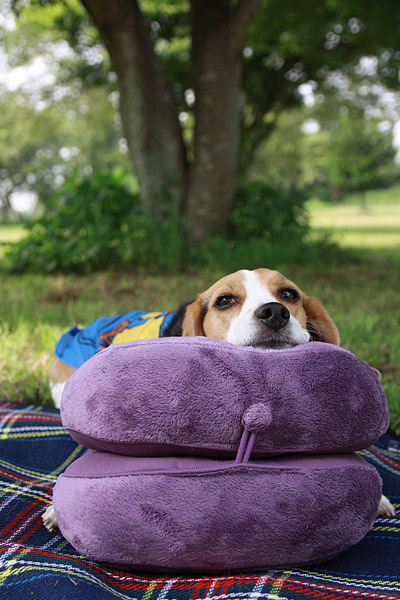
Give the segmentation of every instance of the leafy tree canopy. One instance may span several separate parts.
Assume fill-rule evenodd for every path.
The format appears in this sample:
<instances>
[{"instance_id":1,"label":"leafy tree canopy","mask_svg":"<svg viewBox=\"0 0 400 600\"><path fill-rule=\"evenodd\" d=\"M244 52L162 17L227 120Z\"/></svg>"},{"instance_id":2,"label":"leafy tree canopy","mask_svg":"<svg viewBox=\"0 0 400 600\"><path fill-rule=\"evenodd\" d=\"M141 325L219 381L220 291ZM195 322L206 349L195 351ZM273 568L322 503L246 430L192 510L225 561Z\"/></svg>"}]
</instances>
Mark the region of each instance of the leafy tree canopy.
<instances>
[{"instance_id":1,"label":"leafy tree canopy","mask_svg":"<svg viewBox=\"0 0 400 600\"><path fill-rule=\"evenodd\" d=\"M247 160L258 145L270 133L278 114L284 110L300 103L299 85L312 80L316 92L323 89L339 71L361 83L378 82L388 88L398 90L400 85L398 75L400 64L400 15L396 0L383 0L378 3L368 0L325 0L317 3L313 0L288 0L283 8L280 0L263 0L249 28L244 48L243 97L243 151ZM12 48L12 39L8 45L15 64L20 64L46 49L46 44L66 40L75 54L60 59L59 78L65 82L74 81L75 85L86 86L103 84L115 86L115 75L110 74L110 63L99 34L79 0L33 0L29 3L13 0L12 4L19 15L19 30L25 43L18 37L18 46ZM193 109L193 74L191 68L191 25L189 0L142 0L141 6L157 52L168 78L173 84L176 99L181 112L190 114ZM375 57L368 71L360 69L360 59L366 56ZM183 122L190 125L193 121L183 116Z\"/></svg>"},{"instance_id":2,"label":"leafy tree canopy","mask_svg":"<svg viewBox=\"0 0 400 600\"><path fill-rule=\"evenodd\" d=\"M33 191L38 195L41 207L47 206L54 191L75 171L81 174L104 168L112 168L118 164L128 169L129 163L123 142L120 122L116 106L115 82L103 77L102 85L83 85L76 71L68 70L71 65L75 68L76 61L88 65L88 56L83 60L65 43L65 33L57 24L70 14L62 3L42 7L28 6L21 14L14 29L3 27L0 32L3 51L7 52L9 67L15 67L41 61L42 72L46 68L45 78L28 77L26 82L8 89L4 85L0 90L0 186L4 217L11 208L9 200L14 191ZM76 9L76 18L82 25L85 14L79 2L71 3ZM96 45L96 52L101 52L103 75L107 56L102 45ZM97 30L87 22L86 32L92 30L97 41ZM89 44L86 38L85 46L88 53Z\"/></svg>"},{"instance_id":3,"label":"leafy tree canopy","mask_svg":"<svg viewBox=\"0 0 400 600\"><path fill-rule=\"evenodd\" d=\"M271 135L278 122L284 123L286 111L302 104L301 84L309 82L320 101L340 97L340 102L352 108L370 108L378 89L399 90L398 74L400 59L400 17L396 0L381 0L379 5L371 0L326 0L316 3L312 0L288 0L284 5L278 0L260 0L260 5L247 31L242 50L244 66L240 92L241 116L240 172L246 175L259 145ZM33 111L41 101L50 110L65 109L69 102L76 107L69 112L81 115L76 122L76 132L83 132L81 144L87 143L88 163L101 164L100 153L111 155L120 135L118 123L106 128L105 138L97 131L90 137L91 128L97 129L96 120L106 118L110 92L115 104L117 79L99 33L79 0L13 0L12 5L19 19L16 31L2 31L2 42L12 65L25 64L39 56L54 56L58 66L54 71L56 80L40 90L34 98L25 98ZM172 85L174 99L182 128L185 145L185 160L190 164L196 160L194 148L195 126L198 120L195 111L196 74L193 60L192 33L194 1L141 0L140 7L156 53L167 79ZM214 4L234 11L242 2L222 0ZM285 120L288 139L296 131L289 117ZM99 111L84 109L93 98L97 98ZM81 117L85 112L93 115L85 130ZM351 94L344 94L343 81L350 82Z\"/></svg>"}]
</instances>

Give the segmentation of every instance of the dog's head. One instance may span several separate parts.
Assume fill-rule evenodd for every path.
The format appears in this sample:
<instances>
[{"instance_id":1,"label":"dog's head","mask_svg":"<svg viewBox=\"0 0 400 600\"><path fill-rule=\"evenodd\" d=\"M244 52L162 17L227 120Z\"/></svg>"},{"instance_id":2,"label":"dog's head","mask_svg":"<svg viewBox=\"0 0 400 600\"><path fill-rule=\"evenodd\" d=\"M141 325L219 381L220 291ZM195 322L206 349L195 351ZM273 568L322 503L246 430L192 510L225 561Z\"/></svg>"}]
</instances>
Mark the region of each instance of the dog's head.
<instances>
[{"instance_id":1,"label":"dog's head","mask_svg":"<svg viewBox=\"0 0 400 600\"><path fill-rule=\"evenodd\" d=\"M263 268L252 271L240 270L221 279L197 297L195 301L186 305L183 313L182 336L204 336L215 339L227 341L234 344L264 348L286 348L311 341L320 341L339 345L339 333L329 315L316 298L308 296L301 291L298 286L277 271Z\"/></svg>"}]
</instances>

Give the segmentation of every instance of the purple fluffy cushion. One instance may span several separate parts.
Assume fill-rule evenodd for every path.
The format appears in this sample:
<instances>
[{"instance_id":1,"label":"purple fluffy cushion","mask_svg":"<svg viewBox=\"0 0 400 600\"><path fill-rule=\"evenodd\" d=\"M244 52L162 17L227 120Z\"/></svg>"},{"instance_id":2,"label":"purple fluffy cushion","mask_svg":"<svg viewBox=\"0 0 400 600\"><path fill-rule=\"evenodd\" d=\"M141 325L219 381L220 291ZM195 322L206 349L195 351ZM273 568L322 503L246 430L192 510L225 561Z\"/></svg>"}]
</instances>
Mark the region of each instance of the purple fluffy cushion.
<instances>
[{"instance_id":1,"label":"purple fluffy cushion","mask_svg":"<svg viewBox=\"0 0 400 600\"><path fill-rule=\"evenodd\" d=\"M368 365L346 350L329 344L313 342L285 350L262 350L199 337L143 340L112 346L102 351L81 366L66 384L62 400L61 412L63 423L76 441L90 448L135 456L159 456L193 454L228 458L235 455L245 425L257 433L252 456L260 457L285 453L348 452L367 447L386 431L388 420L386 397L379 380Z\"/></svg>"},{"instance_id":2,"label":"purple fluffy cushion","mask_svg":"<svg viewBox=\"0 0 400 600\"><path fill-rule=\"evenodd\" d=\"M142 569L192 571L224 571L234 569L262 569L266 567L287 567L318 562L332 557L361 540L371 527L376 516L381 493L381 480L376 470L358 455L282 457L251 461L245 464L202 458L135 458L100 452L92 452L73 462L58 479L54 491L55 512L61 532L76 549L93 560L123 564Z\"/></svg>"}]
</instances>

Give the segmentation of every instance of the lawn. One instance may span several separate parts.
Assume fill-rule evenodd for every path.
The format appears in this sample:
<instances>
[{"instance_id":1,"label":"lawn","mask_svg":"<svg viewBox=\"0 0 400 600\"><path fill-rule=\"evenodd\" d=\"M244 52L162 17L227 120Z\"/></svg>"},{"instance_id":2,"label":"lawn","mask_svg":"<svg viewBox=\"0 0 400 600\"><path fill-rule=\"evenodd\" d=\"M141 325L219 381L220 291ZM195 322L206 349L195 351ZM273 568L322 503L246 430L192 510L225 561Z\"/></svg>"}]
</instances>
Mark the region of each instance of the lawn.
<instances>
[{"instance_id":1,"label":"lawn","mask_svg":"<svg viewBox=\"0 0 400 600\"><path fill-rule=\"evenodd\" d=\"M25 231L23 225L17 224L2 224L0 227L0 245L6 245L12 242L18 241L20 239L25 235Z\"/></svg>"},{"instance_id":2,"label":"lawn","mask_svg":"<svg viewBox=\"0 0 400 600\"><path fill-rule=\"evenodd\" d=\"M165 310L175 308L181 301L192 298L224 274L219 268L201 271L185 272L167 276L122 272L105 272L88 276L0 275L0 330L1 334L0 355L0 399L28 402L50 403L46 373L52 358L52 352L59 335L73 324L85 324L102 315L110 315L133 309ZM332 231L340 244L358 247L362 261L326 267L320 264L298 267L291 265L283 271L304 289L307 294L319 296L339 328L343 345L381 371L383 382L389 401L392 427L400 434L400 342L399 309L400 284L399 271L400 245L400 189L386 191L386 203L382 193L368 195L369 212L361 215L354 200L337 206L326 206L313 201L310 206L314 228ZM0 228L0 241L6 241Z\"/></svg>"},{"instance_id":3,"label":"lawn","mask_svg":"<svg viewBox=\"0 0 400 600\"><path fill-rule=\"evenodd\" d=\"M336 205L329 205L316 201L309 202L309 207L312 217L312 224L315 229L327 231L333 233L333 239L337 240L341 245L365 250L369 253L378 251L385 255L400 258L400 186L391 189L368 192L367 197L367 212L361 212L357 202L357 198L353 196L346 201Z\"/></svg>"}]
</instances>

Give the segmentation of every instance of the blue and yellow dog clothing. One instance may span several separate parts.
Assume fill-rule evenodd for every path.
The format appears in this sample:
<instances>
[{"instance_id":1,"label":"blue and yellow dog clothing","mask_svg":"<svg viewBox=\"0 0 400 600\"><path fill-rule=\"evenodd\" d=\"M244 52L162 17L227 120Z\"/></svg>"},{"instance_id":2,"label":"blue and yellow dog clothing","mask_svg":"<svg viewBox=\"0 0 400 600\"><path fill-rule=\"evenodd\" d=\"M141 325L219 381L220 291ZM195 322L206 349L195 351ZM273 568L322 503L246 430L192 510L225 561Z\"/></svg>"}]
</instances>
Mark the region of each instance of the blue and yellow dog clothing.
<instances>
[{"instance_id":1,"label":"blue and yellow dog clothing","mask_svg":"<svg viewBox=\"0 0 400 600\"><path fill-rule=\"evenodd\" d=\"M175 312L160 312L133 311L111 317L101 317L85 328L73 327L61 336L56 346L55 353L60 360L74 368L78 368L87 360L99 351L107 347L111 344L120 343L135 340L162 337L164 332L173 319Z\"/></svg>"}]
</instances>

